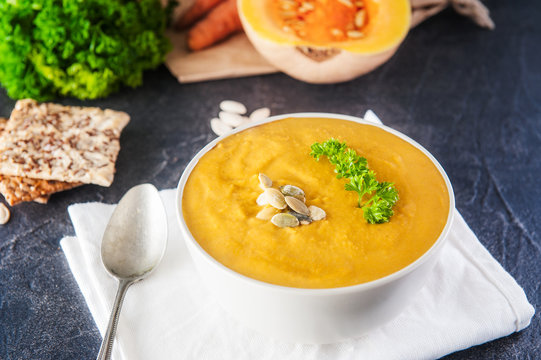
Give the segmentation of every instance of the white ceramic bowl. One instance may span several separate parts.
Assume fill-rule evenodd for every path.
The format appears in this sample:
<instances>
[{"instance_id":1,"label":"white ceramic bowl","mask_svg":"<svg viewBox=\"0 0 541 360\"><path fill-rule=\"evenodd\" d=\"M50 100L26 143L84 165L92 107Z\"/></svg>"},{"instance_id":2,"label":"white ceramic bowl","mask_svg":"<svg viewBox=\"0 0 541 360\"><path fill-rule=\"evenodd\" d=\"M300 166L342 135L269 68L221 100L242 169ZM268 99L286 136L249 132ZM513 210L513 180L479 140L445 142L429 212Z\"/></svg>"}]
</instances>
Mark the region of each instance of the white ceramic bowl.
<instances>
[{"instance_id":1,"label":"white ceramic bowl","mask_svg":"<svg viewBox=\"0 0 541 360\"><path fill-rule=\"evenodd\" d=\"M179 182L176 195L177 215L181 230L192 258L203 280L224 309L241 323L271 337L289 342L312 343L331 343L358 336L382 325L396 316L409 304L418 290L422 287L436 262L450 229L455 205L454 196L450 182L442 167L430 153L419 144L399 132L382 125L376 125L356 117L324 113L297 113L277 116L235 129L231 134L217 138L202 149L187 166ZM289 117L313 117L342 119L377 126L405 140L423 152L434 164L441 174L447 186L450 202L446 225L439 237L432 247L418 259L403 269L377 280L352 286L324 289L305 289L280 286L259 281L240 274L226 267L213 258L199 245L190 232L183 218L182 207L183 192L188 178L201 157L227 136L261 124Z\"/></svg>"}]
</instances>

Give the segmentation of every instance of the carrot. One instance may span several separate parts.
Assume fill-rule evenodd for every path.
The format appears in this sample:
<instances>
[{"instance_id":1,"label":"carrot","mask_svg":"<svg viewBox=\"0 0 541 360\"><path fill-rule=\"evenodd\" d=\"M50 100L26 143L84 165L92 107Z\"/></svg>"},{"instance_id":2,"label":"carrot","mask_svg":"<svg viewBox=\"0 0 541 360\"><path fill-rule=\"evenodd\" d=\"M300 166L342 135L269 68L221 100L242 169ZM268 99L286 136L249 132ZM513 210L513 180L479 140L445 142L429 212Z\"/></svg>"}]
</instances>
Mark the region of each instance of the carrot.
<instances>
[{"instance_id":1,"label":"carrot","mask_svg":"<svg viewBox=\"0 0 541 360\"><path fill-rule=\"evenodd\" d=\"M225 1L217 5L208 15L193 26L188 33L188 47L192 50L199 50L207 47L217 42L238 31L242 30L242 26L238 14L236 0L225 0Z\"/></svg>"},{"instance_id":2,"label":"carrot","mask_svg":"<svg viewBox=\"0 0 541 360\"><path fill-rule=\"evenodd\" d=\"M182 29L186 28L190 26L205 15L207 13L219 3L225 0L195 0L195 1L191 8L174 24L177 29Z\"/></svg>"}]
</instances>

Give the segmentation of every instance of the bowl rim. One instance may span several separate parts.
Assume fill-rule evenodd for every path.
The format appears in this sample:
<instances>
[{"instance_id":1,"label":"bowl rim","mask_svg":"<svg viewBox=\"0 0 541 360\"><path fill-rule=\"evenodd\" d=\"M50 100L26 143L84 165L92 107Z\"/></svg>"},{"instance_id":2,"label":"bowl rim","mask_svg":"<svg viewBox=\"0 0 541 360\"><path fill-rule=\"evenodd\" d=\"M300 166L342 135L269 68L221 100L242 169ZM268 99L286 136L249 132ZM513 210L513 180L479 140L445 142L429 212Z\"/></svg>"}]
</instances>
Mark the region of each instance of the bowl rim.
<instances>
[{"instance_id":1,"label":"bowl rim","mask_svg":"<svg viewBox=\"0 0 541 360\"><path fill-rule=\"evenodd\" d=\"M385 125L372 122L359 117L334 113L316 112L299 112L272 116L266 119L240 126L230 132L215 139L202 148L190 161L184 170L179 181L175 194L175 204L177 220L185 241L189 242L200 254L204 260L212 266L217 268L225 274L254 286L262 287L271 290L314 296L336 295L369 290L395 281L407 275L423 264L441 248L448 237L455 213L455 198L451 183L445 171L441 165L428 150L414 140L402 133ZM438 170L445 182L449 197L449 209L445 225L437 239L426 252L414 261L406 266L388 275L368 282L352 285L329 288L308 288L292 287L270 283L255 279L234 271L217 260L204 250L191 233L183 218L182 205L183 191L189 177L201 157L213 148L221 141L228 137L250 128L288 118L324 118L344 120L377 127L382 129L404 140L415 147L431 160L433 164Z\"/></svg>"}]
</instances>

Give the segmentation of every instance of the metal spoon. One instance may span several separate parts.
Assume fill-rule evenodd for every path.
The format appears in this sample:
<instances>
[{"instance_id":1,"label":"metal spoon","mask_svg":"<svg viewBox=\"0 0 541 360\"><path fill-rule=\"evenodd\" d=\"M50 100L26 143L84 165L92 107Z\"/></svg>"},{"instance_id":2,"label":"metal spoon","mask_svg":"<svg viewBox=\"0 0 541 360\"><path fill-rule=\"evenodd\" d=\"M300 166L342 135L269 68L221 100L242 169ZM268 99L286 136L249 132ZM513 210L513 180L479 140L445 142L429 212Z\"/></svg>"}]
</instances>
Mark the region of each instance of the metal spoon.
<instances>
[{"instance_id":1,"label":"metal spoon","mask_svg":"<svg viewBox=\"0 0 541 360\"><path fill-rule=\"evenodd\" d=\"M147 276L158 264L162 258L166 247L167 237L167 220L164 208L157 190L152 184L142 184L132 188L124 195L115 209L106 228L102 241L101 250L102 261L109 273L119 279L119 285L108 326L101 345L97 360L110 359L113 344L120 312L125 293L130 285Z\"/></svg>"}]
</instances>

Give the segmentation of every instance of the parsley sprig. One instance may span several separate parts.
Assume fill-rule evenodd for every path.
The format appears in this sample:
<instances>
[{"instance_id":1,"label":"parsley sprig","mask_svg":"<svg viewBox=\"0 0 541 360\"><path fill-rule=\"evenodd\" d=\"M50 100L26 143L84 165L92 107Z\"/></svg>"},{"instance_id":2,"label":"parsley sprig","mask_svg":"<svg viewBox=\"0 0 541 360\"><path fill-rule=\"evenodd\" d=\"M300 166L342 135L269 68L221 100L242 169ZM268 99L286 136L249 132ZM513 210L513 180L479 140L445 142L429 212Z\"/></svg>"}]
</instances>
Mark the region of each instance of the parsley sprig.
<instances>
[{"instance_id":1,"label":"parsley sprig","mask_svg":"<svg viewBox=\"0 0 541 360\"><path fill-rule=\"evenodd\" d=\"M358 195L358 205L363 211L363 215L367 222L373 224L377 224L387 222L394 213L392 208L398 200L398 193L393 183L387 182L378 182L374 172L368 168L368 164L366 158L360 156L352 149L347 148L346 144L335 139L331 139L321 143L314 143L311 147L310 155L318 161L321 156L326 156L331 164L335 165L335 170L338 179L343 178L349 179L349 183L345 183L345 189L349 191L355 191Z\"/></svg>"}]
</instances>

